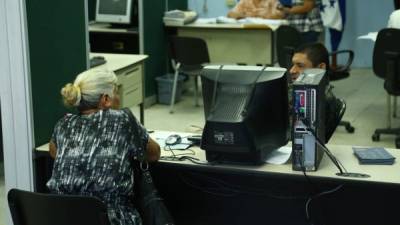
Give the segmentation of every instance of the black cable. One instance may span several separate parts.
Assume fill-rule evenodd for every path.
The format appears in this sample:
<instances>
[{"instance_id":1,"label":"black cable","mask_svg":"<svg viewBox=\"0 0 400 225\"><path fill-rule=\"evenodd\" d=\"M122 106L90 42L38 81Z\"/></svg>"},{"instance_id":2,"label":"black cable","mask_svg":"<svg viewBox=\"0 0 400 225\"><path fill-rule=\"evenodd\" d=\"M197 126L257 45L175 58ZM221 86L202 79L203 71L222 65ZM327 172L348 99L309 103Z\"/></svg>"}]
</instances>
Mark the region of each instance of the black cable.
<instances>
[{"instance_id":1,"label":"black cable","mask_svg":"<svg viewBox=\"0 0 400 225\"><path fill-rule=\"evenodd\" d=\"M331 194L341 189L344 185L342 184L338 186L337 187L330 190L321 192L313 196L312 196L307 200L306 205L305 212L306 210L306 219L311 222L310 209L311 202L315 199L320 197L324 195Z\"/></svg>"},{"instance_id":2,"label":"black cable","mask_svg":"<svg viewBox=\"0 0 400 225\"><path fill-rule=\"evenodd\" d=\"M242 112L242 115L245 115L247 112L247 108L249 107L250 103L250 101L253 97L255 93L256 85L258 80L264 72L267 67L267 65L264 65L260 72L257 75L255 79L252 83L251 85L251 89L250 93L247 98L245 106Z\"/></svg>"},{"instance_id":3,"label":"black cable","mask_svg":"<svg viewBox=\"0 0 400 225\"><path fill-rule=\"evenodd\" d=\"M315 133L313 129L311 127L307 119L303 118L300 118L300 119L306 127L311 133L317 141L317 144L319 144L330 159L338 169L340 174L342 174L344 173L342 167L341 169L341 165L343 166L343 164L341 163L339 163L339 161L329 150L325 145L318 137ZM347 172L347 170L343 167L345 171Z\"/></svg>"},{"instance_id":4,"label":"black cable","mask_svg":"<svg viewBox=\"0 0 400 225\"><path fill-rule=\"evenodd\" d=\"M218 80L220 75L222 72L223 65L220 65L219 69L217 73L214 81L214 85L212 99L211 105L210 109L211 108L210 112L212 113L214 112L216 108L215 106L216 102L215 103L216 99L216 92L218 84Z\"/></svg>"}]
</instances>

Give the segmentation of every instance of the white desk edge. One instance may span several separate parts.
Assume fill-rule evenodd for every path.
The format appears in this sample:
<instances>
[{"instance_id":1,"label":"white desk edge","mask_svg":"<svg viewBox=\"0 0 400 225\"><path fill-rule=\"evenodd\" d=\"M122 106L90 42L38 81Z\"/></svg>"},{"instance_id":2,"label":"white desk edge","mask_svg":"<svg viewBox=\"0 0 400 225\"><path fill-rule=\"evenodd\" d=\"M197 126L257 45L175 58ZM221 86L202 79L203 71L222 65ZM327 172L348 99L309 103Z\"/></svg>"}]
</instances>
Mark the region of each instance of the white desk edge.
<instances>
[{"instance_id":1,"label":"white desk edge","mask_svg":"<svg viewBox=\"0 0 400 225\"><path fill-rule=\"evenodd\" d=\"M315 177L332 179L337 180L347 180L364 182L393 184L400 185L400 165L397 161L392 165L360 165L353 153L352 146L344 145L327 145L331 151L342 163L346 168L348 172L363 173L370 175L370 178L354 178L342 177L335 175L338 171L338 170L325 154L318 169L316 172L307 172L308 177ZM241 171L247 171L255 173L261 173L281 175L292 175L301 177L305 177L301 171L293 171L291 167L291 163L287 163L282 165L265 164L257 166L247 166L225 165L198 165L188 161L170 161L160 160L164 163L179 164L189 166L205 166L216 169L225 169ZM194 157L198 158L201 162L206 162L205 152L198 147L192 147L191 149L195 151L196 155ZM400 158L400 150L396 149L386 149L399 160ZM48 152L48 144L37 147L36 150L39 152ZM170 152L162 150L161 156L170 156Z\"/></svg>"}]
</instances>

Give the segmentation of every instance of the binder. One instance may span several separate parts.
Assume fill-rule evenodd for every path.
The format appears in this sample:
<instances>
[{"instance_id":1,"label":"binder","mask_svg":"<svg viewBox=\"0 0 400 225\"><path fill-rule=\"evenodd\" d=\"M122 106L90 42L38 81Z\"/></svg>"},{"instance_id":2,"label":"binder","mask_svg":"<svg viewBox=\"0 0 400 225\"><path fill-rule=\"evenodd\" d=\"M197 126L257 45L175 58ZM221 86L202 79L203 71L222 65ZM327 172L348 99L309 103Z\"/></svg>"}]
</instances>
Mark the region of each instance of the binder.
<instances>
[{"instance_id":1,"label":"binder","mask_svg":"<svg viewBox=\"0 0 400 225\"><path fill-rule=\"evenodd\" d=\"M391 165L395 162L395 157L388 152L388 151L381 147L353 147L354 154L357 158L358 159L360 164L381 165Z\"/></svg>"}]
</instances>

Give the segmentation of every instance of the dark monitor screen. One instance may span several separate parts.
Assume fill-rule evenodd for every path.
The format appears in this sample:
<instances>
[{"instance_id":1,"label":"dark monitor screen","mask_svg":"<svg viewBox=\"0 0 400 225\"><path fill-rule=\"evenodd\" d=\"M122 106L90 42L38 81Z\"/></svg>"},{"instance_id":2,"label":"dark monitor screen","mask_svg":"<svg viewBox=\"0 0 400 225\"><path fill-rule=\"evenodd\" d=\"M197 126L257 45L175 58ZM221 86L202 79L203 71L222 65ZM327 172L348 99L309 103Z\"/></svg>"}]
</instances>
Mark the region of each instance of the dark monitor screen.
<instances>
[{"instance_id":1,"label":"dark monitor screen","mask_svg":"<svg viewBox=\"0 0 400 225\"><path fill-rule=\"evenodd\" d=\"M207 160L212 161L233 163L256 164L264 162L268 153L284 145L288 142L290 136L288 106L288 84L286 74L285 76L286 69L255 66L219 66L206 66L203 71L202 78L202 85L206 123L203 133L201 148L206 150Z\"/></svg>"}]
</instances>

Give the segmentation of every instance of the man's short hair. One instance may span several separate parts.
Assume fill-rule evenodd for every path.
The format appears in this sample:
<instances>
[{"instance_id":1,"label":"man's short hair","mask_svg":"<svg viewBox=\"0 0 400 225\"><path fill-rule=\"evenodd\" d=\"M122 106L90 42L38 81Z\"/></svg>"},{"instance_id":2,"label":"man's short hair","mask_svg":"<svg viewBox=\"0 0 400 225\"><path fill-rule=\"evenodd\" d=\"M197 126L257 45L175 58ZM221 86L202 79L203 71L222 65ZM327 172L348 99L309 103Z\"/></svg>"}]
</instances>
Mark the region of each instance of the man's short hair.
<instances>
[{"instance_id":1,"label":"man's short hair","mask_svg":"<svg viewBox=\"0 0 400 225\"><path fill-rule=\"evenodd\" d=\"M298 53L302 53L306 55L309 60L310 60L313 66L313 67L317 67L320 63L325 63L327 71L329 68L329 54L326 48L323 44L319 43L308 43L303 45L302 45L295 50L294 54Z\"/></svg>"}]
</instances>

